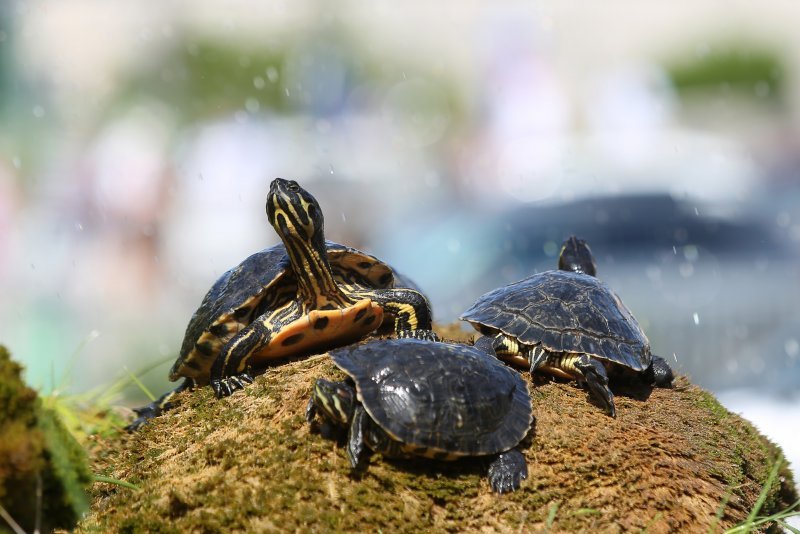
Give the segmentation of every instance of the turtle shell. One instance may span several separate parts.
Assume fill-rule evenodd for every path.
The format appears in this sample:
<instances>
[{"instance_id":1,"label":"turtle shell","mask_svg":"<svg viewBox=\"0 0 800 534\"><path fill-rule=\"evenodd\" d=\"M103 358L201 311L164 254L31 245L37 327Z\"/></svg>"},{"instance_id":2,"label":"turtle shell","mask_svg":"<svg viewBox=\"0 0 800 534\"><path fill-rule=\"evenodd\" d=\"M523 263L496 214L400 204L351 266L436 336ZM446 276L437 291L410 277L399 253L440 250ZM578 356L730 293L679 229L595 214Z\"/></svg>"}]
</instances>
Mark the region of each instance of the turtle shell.
<instances>
[{"instance_id":1,"label":"turtle shell","mask_svg":"<svg viewBox=\"0 0 800 534\"><path fill-rule=\"evenodd\" d=\"M297 283L284 245L280 243L250 256L238 265L224 273L213 285L189 321L179 355L170 372L170 379L174 381L182 377L192 377L200 386L208 383L211 365L224 344L236 333L264 312L285 302L296 295ZM393 269L377 258L353 248L328 241L326 245L329 261L335 281L352 286L378 289L400 287L404 279L396 280Z\"/></svg>"},{"instance_id":2,"label":"turtle shell","mask_svg":"<svg viewBox=\"0 0 800 534\"><path fill-rule=\"evenodd\" d=\"M375 340L334 350L330 354L335 364L349 375L355 383L359 398L369 416L393 439L422 451L446 453L455 456L496 454L513 448L527 435L533 419L531 401L526 383L519 374L485 353L470 346L409 339Z\"/></svg>"},{"instance_id":3,"label":"turtle shell","mask_svg":"<svg viewBox=\"0 0 800 534\"><path fill-rule=\"evenodd\" d=\"M490 335L501 332L525 345L540 345L547 350L557 352L584 353L640 371L649 367L651 359L649 341L632 314L613 290L600 280L588 275L566 271L554 270L536 274L523 280L489 292L480 297L461 317L483 333Z\"/></svg>"}]
</instances>

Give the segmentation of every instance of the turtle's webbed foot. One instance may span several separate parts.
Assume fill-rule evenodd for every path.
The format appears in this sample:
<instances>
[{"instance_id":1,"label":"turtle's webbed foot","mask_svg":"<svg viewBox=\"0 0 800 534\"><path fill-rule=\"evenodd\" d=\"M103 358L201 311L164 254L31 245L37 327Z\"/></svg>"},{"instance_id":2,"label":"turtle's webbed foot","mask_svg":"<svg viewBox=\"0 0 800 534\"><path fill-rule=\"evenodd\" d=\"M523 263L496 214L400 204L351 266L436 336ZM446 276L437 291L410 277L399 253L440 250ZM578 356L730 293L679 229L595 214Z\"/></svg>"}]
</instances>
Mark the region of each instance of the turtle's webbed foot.
<instances>
[{"instance_id":1,"label":"turtle's webbed foot","mask_svg":"<svg viewBox=\"0 0 800 534\"><path fill-rule=\"evenodd\" d=\"M137 415L137 418L125 427L125 430L129 432L133 432L137 431L147 422L151 419L161 414L164 408L157 400L140 408L135 408L134 411Z\"/></svg>"},{"instance_id":2,"label":"turtle's webbed foot","mask_svg":"<svg viewBox=\"0 0 800 534\"><path fill-rule=\"evenodd\" d=\"M601 362L583 354L574 365L583 374L582 378L588 386L591 394L602 406L609 416L616 417L616 412L613 394L608 386L608 377L605 368Z\"/></svg>"},{"instance_id":3,"label":"turtle's webbed foot","mask_svg":"<svg viewBox=\"0 0 800 534\"><path fill-rule=\"evenodd\" d=\"M528 473L526 460L523 454L517 449L512 449L499 455L490 465L488 475L490 485L493 491L501 494L511 492L519 488L522 480L527 478Z\"/></svg>"},{"instance_id":4,"label":"turtle's webbed foot","mask_svg":"<svg viewBox=\"0 0 800 534\"><path fill-rule=\"evenodd\" d=\"M194 386L194 380L187 378L174 390L166 393L152 402L140 408L133 409L138 416L135 420L125 427L127 431L131 432L139 430L143 425L151 419L158 416L163 412L173 407L172 399L178 393Z\"/></svg>"},{"instance_id":5,"label":"turtle's webbed foot","mask_svg":"<svg viewBox=\"0 0 800 534\"><path fill-rule=\"evenodd\" d=\"M671 388L674 377L673 371L665 359L659 356L652 355L651 365L644 373L643 377L648 383L653 384L657 387L666 388Z\"/></svg>"},{"instance_id":6,"label":"turtle's webbed foot","mask_svg":"<svg viewBox=\"0 0 800 534\"><path fill-rule=\"evenodd\" d=\"M441 341L439 337L436 333L431 330L419 329L414 330L402 330L397 333L397 339L415 339L427 341L437 342Z\"/></svg>"},{"instance_id":7,"label":"turtle's webbed foot","mask_svg":"<svg viewBox=\"0 0 800 534\"><path fill-rule=\"evenodd\" d=\"M249 373L245 372L240 374L220 379L211 379L210 384L215 393L216 397L219 398L230 396L236 391L244 388L248 384L253 383L254 379Z\"/></svg>"}]
</instances>

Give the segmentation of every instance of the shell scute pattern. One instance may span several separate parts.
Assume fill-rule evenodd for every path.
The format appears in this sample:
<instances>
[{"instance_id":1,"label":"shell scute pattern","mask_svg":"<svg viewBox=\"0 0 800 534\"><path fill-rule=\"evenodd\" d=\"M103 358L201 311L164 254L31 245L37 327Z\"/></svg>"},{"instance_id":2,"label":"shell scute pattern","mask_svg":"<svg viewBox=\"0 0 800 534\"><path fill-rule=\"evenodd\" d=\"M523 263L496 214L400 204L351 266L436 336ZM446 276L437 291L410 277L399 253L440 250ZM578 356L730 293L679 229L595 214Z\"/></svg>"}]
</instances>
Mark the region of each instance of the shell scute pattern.
<instances>
[{"instance_id":1,"label":"shell scute pattern","mask_svg":"<svg viewBox=\"0 0 800 534\"><path fill-rule=\"evenodd\" d=\"M482 332L500 331L527 345L540 345L553 352L585 353L625 365L637 371L645 370L650 364L649 341L631 313L614 292L603 282L592 276L566 271L546 271L486 294L464 313L463 318L480 326Z\"/></svg>"},{"instance_id":2,"label":"shell scute pattern","mask_svg":"<svg viewBox=\"0 0 800 534\"><path fill-rule=\"evenodd\" d=\"M516 445L527 433L532 420L531 406L526 384L517 373L473 347L406 339L374 341L331 351L334 362L353 378L361 401L371 418L394 439L409 446L425 450L427 454L484 455L502 452Z\"/></svg>"},{"instance_id":3,"label":"shell scute pattern","mask_svg":"<svg viewBox=\"0 0 800 534\"><path fill-rule=\"evenodd\" d=\"M251 255L238 265L224 273L213 285L190 320L186 330L179 355L170 372L170 380L186 377L194 378L201 385L207 383L210 370L216 356L226 342L265 310L277 308L296 294L297 283L284 245L281 243ZM337 281L354 287L375 288L381 289L395 287L394 271L389 266L377 258L353 248L328 241L326 245L332 270Z\"/></svg>"}]
</instances>

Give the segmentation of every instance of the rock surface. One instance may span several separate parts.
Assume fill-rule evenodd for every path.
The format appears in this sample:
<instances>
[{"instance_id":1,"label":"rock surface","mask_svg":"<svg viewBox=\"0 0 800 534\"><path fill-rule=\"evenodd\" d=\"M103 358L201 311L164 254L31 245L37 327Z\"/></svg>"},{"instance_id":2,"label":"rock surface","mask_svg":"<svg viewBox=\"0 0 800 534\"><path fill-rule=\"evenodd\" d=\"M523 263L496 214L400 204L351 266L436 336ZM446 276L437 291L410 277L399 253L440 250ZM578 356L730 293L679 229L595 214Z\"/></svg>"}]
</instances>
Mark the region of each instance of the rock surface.
<instances>
[{"instance_id":1,"label":"rock surface","mask_svg":"<svg viewBox=\"0 0 800 534\"><path fill-rule=\"evenodd\" d=\"M311 387L316 377L345 377L323 354L270 369L242 392L217 402L209 387L181 394L175 409L147 424L140 432L95 445L94 472L136 484L138 490L96 483L91 512L79 527L83 530L215 531L219 530L284 531L385 530L392 531L535 530L574 531L578 530L671 532L725 529L743 521L753 507L780 452L748 422L724 409L711 395L679 376L673 389L617 388L617 419L608 418L575 384L545 380L530 381L536 419L536 436L526 451L530 475L516 493L500 496L491 493L486 478L487 460L467 459L449 463L428 461L386 461L375 455L366 474L358 480L351 475L343 445L311 432L303 416ZM784 509L798 498L789 470L784 466L770 489L761 515ZM464 338L457 330L449 329L445 335Z\"/></svg>"}]
</instances>

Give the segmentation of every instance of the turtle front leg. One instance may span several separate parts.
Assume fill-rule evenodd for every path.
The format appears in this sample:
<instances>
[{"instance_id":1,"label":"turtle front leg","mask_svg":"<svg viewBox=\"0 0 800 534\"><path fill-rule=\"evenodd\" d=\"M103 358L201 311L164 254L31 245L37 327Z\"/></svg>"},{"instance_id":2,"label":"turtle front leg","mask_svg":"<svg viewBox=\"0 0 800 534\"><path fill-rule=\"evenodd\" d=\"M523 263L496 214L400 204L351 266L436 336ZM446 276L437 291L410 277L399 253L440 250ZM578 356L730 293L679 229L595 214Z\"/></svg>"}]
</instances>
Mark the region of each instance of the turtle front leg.
<instances>
[{"instance_id":1,"label":"turtle front leg","mask_svg":"<svg viewBox=\"0 0 800 534\"><path fill-rule=\"evenodd\" d=\"M126 431L133 432L138 430L148 421L174 406L171 401L177 393L194 387L194 380L190 378L186 378L177 388L166 393L154 401L140 408L135 408L134 411L138 416L135 420L125 427Z\"/></svg>"},{"instance_id":2,"label":"turtle front leg","mask_svg":"<svg viewBox=\"0 0 800 534\"><path fill-rule=\"evenodd\" d=\"M522 480L526 479L528 475L527 463L523 454L517 449L512 449L498 455L494 461L489 465L488 476L490 485L493 491L501 494L510 492L519 489Z\"/></svg>"},{"instance_id":3,"label":"turtle front leg","mask_svg":"<svg viewBox=\"0 0 800 534\"><path fill-rule=\"evenodd\" d=\"M575 359L573 364L574 368L579 374L579 378L586 382L593 397L598 400L610 417L615 417L616 414L613 394L608 386L608 377L604 365L599 361L585 354L582 354Z\"/></svg>"},{"instance_id":4,"label":"turtle front leg","mask_svg":"<svg viewBox=\"0 0 800 534\"><path fill-rule=\"evenodd\" d=\"M347 453L352 469L357 472L362 472L367 468L370 451L367 446L366 439L369 428L369 419L363 407L359 405L355 410L348 433L347 444Z\"/></svg>"},{"instance_id":5,"label":"turtle front leg","mask_svg":"<svg viewBox=\"0 0 800 534\"><path fill-rule=\"evenodd\" d=\"M210 371L210 384L217 398L228 397L237 390L242 389L248 384L252 383L254 379L248 371L248 362L253 353L268 343L269 333L260 321L255 321L249 325L228 341L215 360Z\"/></svg>"},{"instance_id":6,"label":"turtle front leg","mask_svg":"<svg viewBox=\"0 0 800 534\"><path fill-rule=\"evenodd\" d=\"M376 289L365 294L370 298L384 308L384 310L394 318L394 331L397 335L404 331L423 331L430 332L432 328L432 314L429 302L423 294L415 290L409 289ZM418 339L426 339L423 334L408 336Z\"/></svg>"}]
</instances>

